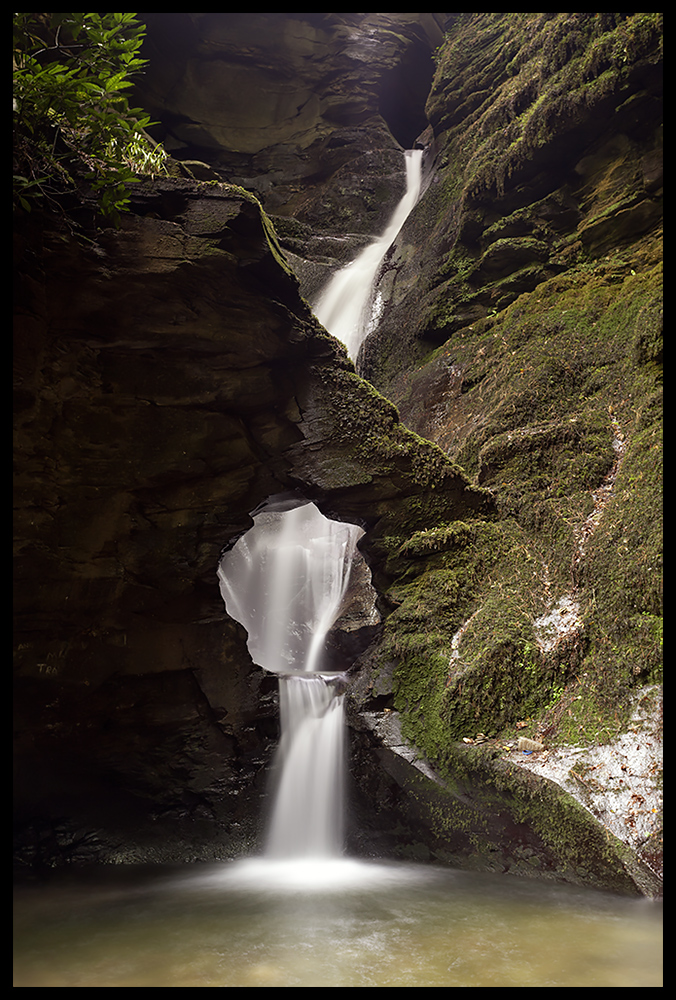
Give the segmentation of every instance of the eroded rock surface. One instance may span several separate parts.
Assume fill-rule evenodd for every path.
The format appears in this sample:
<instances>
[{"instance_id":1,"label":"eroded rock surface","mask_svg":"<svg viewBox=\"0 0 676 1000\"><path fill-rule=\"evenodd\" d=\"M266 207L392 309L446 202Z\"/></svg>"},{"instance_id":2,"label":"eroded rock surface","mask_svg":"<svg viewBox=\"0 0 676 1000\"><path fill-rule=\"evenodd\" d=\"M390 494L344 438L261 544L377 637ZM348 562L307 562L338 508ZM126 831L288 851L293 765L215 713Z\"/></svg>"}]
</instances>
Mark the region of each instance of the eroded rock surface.
<instances>
[{"instance_id":1,"label":"eroded rock surface","mask_svg":"<svg viewBox=\"0 0 676 1000\"><path fill-rule=\"evenodd\" d=\"M395 409L356 376L342 346L327 335L311 314L276 244L274 233L255 199L235 187L170 179L139 187L120 229L97 231L92 242L75 240L64 229L22 230L17 247L17 478L15 611L17 616L19 724L19 820L32 823L31 809L56 819L69 783L73 814L102 826L108 854L115 829L121 841L149 838L159 854L173 852L178 834L162 842L167 822L215 819L224 839L252 837L251 816L261 808L254 796L246 804L246 830L236 792L259 769L276 726L266 722L269 686L246 653L243 630L227 619L215 578L220 551L251 524L251 511L282 493L314 500L327 512L371 528L367 550L376 576L387 577L377 540L390 532L392 518L410 526L427 522L429 490L466 513L491 508L491 500L437 449L400 426ZM91 789L107 777L116 790L92 795Z\"/></svg>"},{"instance_id":2,"label":"eroded rock surface","mask_svg":"<svg viewBox=\"0 0 676 1000\"><path fill-rule=\"evenodd\" d=\"M155 118L182 175L137 185L121 229L92 229L87 204L69 209L83 230L24 216L17 226L17 418L18 814L21 859L38 867L65 860L210 857L244 849L255 839L267 752L277 736L273 686L250 663L241 629L225 617L214 574L221 549L249 526L256 505L290 495L314 500L328 514L362 523L383 621L337 650L355 655L355 774L367 809L365 841L456 863L481 863L634 891L642 880L619 848L605 861L586 813L559 833L566 807L544 782L514 778L498 747L520 734L553 746L595 746L626 731L635 691L659 682L661 643L661 15L658 14L147 14L149 66L138 99ZM365 345L357 376L343 349L318 326L306 303L334 270L380 233L403 188L402 146L425 146L424 195L381 267L381 327ZM589 834L601 852L590 870L578 848ZM648 863L659 877L662 843L657 822ZM390 712L401 729L393 743L379 724ZM387 836L404 818L407 832L397 844ZM519 818L499 803L514 792ZM467 798L484 803L468 819Z\"/></svg>"},{"instance_id":3,"label":"eroded rock surface","mask_svg":"<svg viewBox=\"0 0 676 1000\"><path fill-rule=\"evenodd\" d=\"M195 14L146 14L150 67L139 87L144 106L161 120L160 138L178 158L206 159L228 180L256 191L268 211L311 221L315 227L354 232L376 233L387 219L388 185L400 183L397 151L409 147L428 124L423 110L433 73L432 53L443 39L443 14L273 14L269 13Z\"/></svg>"}]
</instances>

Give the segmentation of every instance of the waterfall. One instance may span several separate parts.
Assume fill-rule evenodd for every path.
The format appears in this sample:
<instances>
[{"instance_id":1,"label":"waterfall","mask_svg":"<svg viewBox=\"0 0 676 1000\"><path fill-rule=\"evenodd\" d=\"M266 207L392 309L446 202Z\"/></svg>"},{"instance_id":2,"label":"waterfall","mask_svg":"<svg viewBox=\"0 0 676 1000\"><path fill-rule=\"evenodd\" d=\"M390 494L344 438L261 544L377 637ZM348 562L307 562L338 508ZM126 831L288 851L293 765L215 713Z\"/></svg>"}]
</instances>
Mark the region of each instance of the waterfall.
<instances>
[{"instance_id":1,"label":"waterfall","mask_svg":"<svg viewBox=\"0 0 676 1000\"><path fill-rule=\"evenodd\" d=\"M320 672L326 636L341 609L358 540L364 531L356 525L327 520L312 503L283 512L264 512L254 517L254 525L221 560L218 568L219 586L229 614L247 629L249 650L255 663L279 675L281 736L276 765L278 784L267 842L267 855L274 857L330 858L341 855L343 840L344 697L335 675Z\"/></svg>"},{"instance_id":2,"label":"waterfall","mask_svg":"<svg viewBox=\"0 0 676 1000\"><path fill-rule=\"evenodd\" d=\"M332 675L321 672L325 638L340 612L358 539L363 533L358 526L327 520L312 503L281 512L264 512L254 517L254 525L221 560L217 574L228 613L247 629L250 655L262 668L279 674L281 737L276 762L278 784L266 848L267 857L281 858L326 859L340 857L343 845L344 686ZM406 193L400 201L384 234L332 278L314 310L325 328L344 343L354 360L369 329L371 296L380 264L420 195L422 150L406 151Z\"/></svg>"},{"instance_id":3,"label":"waterfall","mask_svg":"<svg viewBox=\"0 0 676 1000\"><path fill-rule=\"evenodd\" d=\"M344 695L335 693L323 676L297 677L280 677L280 705L282 738L280 743L278 788L267 843L267 855L277 858L329 859L339 856L343 848L344 731Z\"/></svg>"},{"instance_id":4,"label":"waterfall","mask_svg":"<svg viewBox=\"0 0 676 1000\"><path fill-rule=\"evenodd\" d=\"M277 673L311 672L320 669L325 636L335 621L346 588L356 544L363 531L355 525L327 520L313 504L305 504L284 512L262 512L254 517L254 525L221 560L218 569L219 584L229 615L244 626L248 634L248 648L254 661L267 670Z\"/></svg>"},{"instance_id":5,"label":"waterfall","mask_svg":"<svg viewBox=\"0 0 676 1000\"><path fill-rule=\"evenodd\" d=\"M409 150L405 152L406 174L406 191L396 208L388 225L382 236L364 249L354 261L334 275L314 305L314 312L324 327L345 345L351 358L356 361L360 346L369 330L369 309L374 284L380 265L418 199L420 194L423 150Z\"/></svg>"}]
</instances>

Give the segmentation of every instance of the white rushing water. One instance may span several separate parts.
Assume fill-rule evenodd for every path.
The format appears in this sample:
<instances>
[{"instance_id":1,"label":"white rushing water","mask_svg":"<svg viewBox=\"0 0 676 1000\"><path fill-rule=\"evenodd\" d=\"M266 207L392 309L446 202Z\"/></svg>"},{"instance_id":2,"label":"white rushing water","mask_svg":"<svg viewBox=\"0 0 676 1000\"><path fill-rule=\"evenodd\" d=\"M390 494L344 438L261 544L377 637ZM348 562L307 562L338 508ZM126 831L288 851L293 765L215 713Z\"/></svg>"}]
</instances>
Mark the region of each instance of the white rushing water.
<instances>
[{"instance_id":1,"label":"white rushing water","mask_svg":"<svg viewBox=\"0 0 676 1000\"><path fill-rule=\"evenodd\" d=\"M361 529L354 525L326 520L312 503L283 512L264 512L254 517L254 525L222 559L218 569L220 588L229 614L246 628L251 658L265 669L280 674L281 737L276 762L278 784L265 852L270 859L339 859L343 846L344 697L340 686L333 685L331 676L321 673L325 639L339 613ZM373 288L382 261L420 195L422 150L406 151L406 190L382 236L363 251L354 262L333 276L314 310L325 328L344 343L354 360L369 329Z\"/></svg>"},{"instance_id":2,"label":"white rushing water","mask_svg":"<svg viewBox=\"0 0 676 1000\"><path fill-rule=\"evenodd\" d=\"M343 845L344 728L344 697L331 675L320 673L326 636L340 611L361 529L355 525L327 520L312 503L283 512L265 512L254 517L254 525L222 559L217 573L228 613L247 629L249 650L255 663L279 675L281 737L276 762L278 784L266 847L267 856L278 858L328 859L340 856Z\"/></svg>"},{"instance_id":3,"label":"white rushing water","mask_svg":"<svg viewBox=\"0 0 676 1000\"><path fill-rule=\"evenodd\" d=\"M343 850L344 830L343 792L344 786L344 742L345 726L343 693L337 695L323 676L296 677L280 677L280 708L282 737L279 750L280 767L276 799L266 845L266 854L270 857L284 859L301 858L307 861L326 860L339 857Z\"/></svg>"},{"instance_id":4,"label":"white rushing water","mask_svg":"<svg viewBox=\"0 0 676 1000\"><path fill-rule=\"evenodd\" d=\"M312 503L281 512L264 512L254 517L254 525L221 560L218 570L220 589L230 616L242 624L248 632L248 648L255 663L274 673L312 672L320 669L325 638L335 619L345 592L357 542L363 531L355 525L327 520Z\"/></svg>"},{"instance_id":5,"label":"white rushing water","mask_svg":"<svg viewBox=\"0 0 676 1000\"><path fill-rule=\"evenodd\" d=\"M359 350L365 337L370 330L371 304L374 283L380 266L388 250L392 245L411 211L420 197L423 150L409 150L405 152L406 174L406 191L396 208L388 225L381 237L364 249L354 261L334 275L314 305L314 312L324 327L345 345L351 358L356 361Z\"/></svg>"}]
</instances>

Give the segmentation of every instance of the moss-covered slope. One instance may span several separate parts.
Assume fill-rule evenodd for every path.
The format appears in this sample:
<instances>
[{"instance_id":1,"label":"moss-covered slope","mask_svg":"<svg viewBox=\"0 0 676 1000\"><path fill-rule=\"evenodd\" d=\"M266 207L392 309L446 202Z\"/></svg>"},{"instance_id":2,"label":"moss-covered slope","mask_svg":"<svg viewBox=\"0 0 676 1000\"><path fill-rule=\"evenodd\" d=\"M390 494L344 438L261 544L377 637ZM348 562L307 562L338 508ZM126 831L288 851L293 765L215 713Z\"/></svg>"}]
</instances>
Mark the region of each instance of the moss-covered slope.
<instances>
[{"instance_id":1,"label":"moss-covered slope","mask_svg":"<svg viewBox=\"0 0 676 1000\"><path fill-rule=\"evenodd\" d=\"M403 732L449 779L458 771L457 742L477 739L514 740L517 733L556 743L592 745L622 732L639 688L661 680L661 439L662 331L661 16L656 14L478 14L458 16L441 49L427 111L435 133L428 188L388 261L382 288L388 299L378 333L366 344L363 372L398 405L404 423L436 443L496 500L498 520L442 524L392 539L389 567L396 581L388 593L393 607L373 671L392 678L393 706L402 713Z\"/></svg>"}]
</instances>

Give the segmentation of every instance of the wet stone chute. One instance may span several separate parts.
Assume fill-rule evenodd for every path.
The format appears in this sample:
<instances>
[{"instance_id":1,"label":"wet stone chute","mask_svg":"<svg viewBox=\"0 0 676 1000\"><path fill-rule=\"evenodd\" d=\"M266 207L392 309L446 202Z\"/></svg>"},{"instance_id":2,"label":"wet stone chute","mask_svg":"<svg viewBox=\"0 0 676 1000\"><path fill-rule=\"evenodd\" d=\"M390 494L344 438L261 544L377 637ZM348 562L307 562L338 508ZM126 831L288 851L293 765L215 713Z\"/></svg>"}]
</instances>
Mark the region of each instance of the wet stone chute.
<instances>
[{"instance_id":1,"label":"wet stone chute","mask_svg":"<svg viewBox=\"0 0 676 1000\"><path fill-rule=\"evenodd\" d=\"M365 248L354 261L334 274L314 305L314 312L325 328L345 345L351 358L356 361L362 343L377 323L379 304L374 297L375 284L380 266L385 256L420 197L423 151L418 149L405 151L406 179L406 192L396 207L385 231L379 238Z\"/></svg>"}]
</instances>

